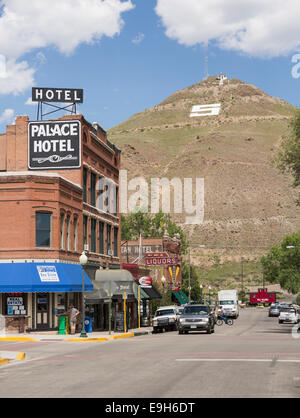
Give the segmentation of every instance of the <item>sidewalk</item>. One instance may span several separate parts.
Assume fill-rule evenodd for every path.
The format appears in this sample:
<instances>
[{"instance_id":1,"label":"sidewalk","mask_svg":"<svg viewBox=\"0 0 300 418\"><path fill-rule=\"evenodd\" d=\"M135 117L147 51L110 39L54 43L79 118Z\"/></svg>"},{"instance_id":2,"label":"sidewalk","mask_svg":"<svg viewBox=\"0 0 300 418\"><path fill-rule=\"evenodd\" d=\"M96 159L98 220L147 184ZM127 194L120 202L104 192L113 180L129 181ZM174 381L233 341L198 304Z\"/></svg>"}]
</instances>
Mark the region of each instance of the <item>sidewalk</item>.
<instances>
[{"instance_id":1,"label":"sidewalk","mask_svg":"<svg viewBox=\"0 0 300 418\"><path fill-rule=\"evenodd\" d=\"M8 333L4 335L0 335L0 341L33 342L47 341L52 342L58 341L75 342L100 341L118 340L117 339L136 337L135 336L147 335L152 333L152 327L145 327L138 329L131 329L126 333L112 331L110 335L108 331L97 332L87 333L87 338L81 338L79 333L73 334L59 335L57 331L34 332L21 334L12 334Z\"/></svg>"}]
</instances>

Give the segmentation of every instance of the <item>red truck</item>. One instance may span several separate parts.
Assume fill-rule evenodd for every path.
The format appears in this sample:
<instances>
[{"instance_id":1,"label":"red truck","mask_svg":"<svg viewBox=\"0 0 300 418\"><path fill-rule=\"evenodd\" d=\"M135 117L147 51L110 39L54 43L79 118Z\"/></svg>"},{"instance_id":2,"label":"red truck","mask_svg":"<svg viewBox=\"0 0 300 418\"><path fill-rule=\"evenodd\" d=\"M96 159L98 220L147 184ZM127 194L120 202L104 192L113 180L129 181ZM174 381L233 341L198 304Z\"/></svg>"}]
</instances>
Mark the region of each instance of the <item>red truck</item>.
<instances>
[{"instance_id":1,"label":"red truck","mask_svg":"<svg viewBox=\"0 0 300 418\"><path fill-rule=\"evenodd\" d=\"M260 303L267 304L275 303L276 301L276 293L279 293L277 292L268 292L268 289L266 288L258 288L258 291L256 292L250 292L250 304L256 304Z\"/></svg>"}]
</instances>

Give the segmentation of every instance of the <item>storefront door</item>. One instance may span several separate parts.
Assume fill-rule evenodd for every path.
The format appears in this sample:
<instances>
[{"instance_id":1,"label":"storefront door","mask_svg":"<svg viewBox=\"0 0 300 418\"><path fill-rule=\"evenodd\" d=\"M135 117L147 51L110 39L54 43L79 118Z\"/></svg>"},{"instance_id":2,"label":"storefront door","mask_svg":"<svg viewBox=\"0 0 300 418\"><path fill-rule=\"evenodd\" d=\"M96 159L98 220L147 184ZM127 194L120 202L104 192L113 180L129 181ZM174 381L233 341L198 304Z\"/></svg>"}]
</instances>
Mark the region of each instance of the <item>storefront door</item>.
<instances>
[{"instance_id":1,"label":"storefront door","mask_svg":"<svg viewBox=\"0 0 300 418\"><path fill-rule=\"evenodd\" d=\"M49 294L41 293L43 294L37 294L36 299L36 315L37 315L36 319L37 329L48 329L49 327Z\"/></svg>"}]
</instances>

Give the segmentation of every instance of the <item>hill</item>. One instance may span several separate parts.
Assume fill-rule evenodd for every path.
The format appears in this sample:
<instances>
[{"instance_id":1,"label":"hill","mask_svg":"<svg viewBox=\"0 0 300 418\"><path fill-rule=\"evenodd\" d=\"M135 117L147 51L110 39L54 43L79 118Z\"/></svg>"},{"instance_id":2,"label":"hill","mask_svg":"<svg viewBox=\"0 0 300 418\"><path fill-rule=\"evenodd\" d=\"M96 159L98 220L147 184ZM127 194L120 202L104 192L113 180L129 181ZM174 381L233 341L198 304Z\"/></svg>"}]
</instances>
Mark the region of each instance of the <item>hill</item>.
<instances>
[{"instance_id":1,"label":"hill","mask_svg":"<svg viewBox=\"0 0 300 418\"><path fill-rule=\"evenodd\" d=\"M284 235L300 230L300 208L295 205L296 193L291 187L291 178L281 174L271 163L284 135L288 134L288 123L296 108L281 99L272 97L255 86L236 79L227 79L221 87L215 76L176 92L158 105L137 114L108 132L110 140L122 149L122 168L127 169L130 177L142 176L149 180L152 177L183 178L205 178L205 211L204 222L199 225L182 225L194 245L204 244L206 248L192 251L192 260L200 265L204 262L208 265L213 254L218 254L221 263L229 260L239 262L241 257L254 260L267 251L270 246L281 241ZM221 103L221 110L219 116L210 116L190 118L192 106ZM174 220L183 224L183 216L174 215Z\"/></svg>"}]
</instances>

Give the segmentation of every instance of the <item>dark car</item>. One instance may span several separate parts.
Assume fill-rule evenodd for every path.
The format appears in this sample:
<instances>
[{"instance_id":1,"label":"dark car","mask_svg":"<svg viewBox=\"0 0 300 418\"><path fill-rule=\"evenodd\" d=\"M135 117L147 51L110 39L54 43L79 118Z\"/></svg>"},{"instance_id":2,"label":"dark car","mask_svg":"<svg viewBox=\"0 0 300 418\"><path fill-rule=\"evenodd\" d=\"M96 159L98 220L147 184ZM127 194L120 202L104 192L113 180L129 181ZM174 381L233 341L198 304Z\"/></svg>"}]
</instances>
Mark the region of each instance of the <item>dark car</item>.
<instances>
[{"instance_id":1,"label":"dark car","mask_svg":"<svg viewBox=\"0 0 300 418\"><path fill-rule=\"evenodd\" d=\"M178 328L179 334L187 333L190 331L199 331L203 330L210 334L214 332L215 323L213 314L212 314L209 306L205 305L194 305L196 304L190 305L190 304L185 306L184 310L179 319L178 324Z\"/></svg>"},{"instance_id":2,"label":"dark car","mask_svg":"<svg viewBox=\"0 0 300 418\"><path fill-rule=\"evenodd\" d=\"M271 317L278 317L280 313L280 308L279 304L274 304L270 306L268 316Z\"/></svg>"}]
</instances>

